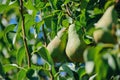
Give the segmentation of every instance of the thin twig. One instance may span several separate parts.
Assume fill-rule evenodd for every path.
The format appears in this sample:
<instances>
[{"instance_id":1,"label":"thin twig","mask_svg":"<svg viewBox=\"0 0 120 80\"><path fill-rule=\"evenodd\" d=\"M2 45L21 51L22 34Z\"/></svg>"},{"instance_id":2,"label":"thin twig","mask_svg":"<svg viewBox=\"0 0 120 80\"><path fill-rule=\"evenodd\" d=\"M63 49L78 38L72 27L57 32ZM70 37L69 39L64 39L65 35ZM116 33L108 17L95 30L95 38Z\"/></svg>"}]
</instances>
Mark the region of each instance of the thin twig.
<instances>
[{"instance_id":1,"label":"thin twig","mask_svg":"<svg viewBox=\"0 0 120 80\"><path fill-rule=\"evenodd\" d=\"M70 10L68 6L68 4L66 4L66 9L68 16L72 17L71 11Z\"/></svg>"},{"instance_id":2,"label":"thin twig","mask_svg":"<svg viewBox=\"0 0 120 80\"><path fill-rule=\"evenodd\" d=\"M24 16L23 9L23 0L20 0L20 11L22 19L22 34L24 35L22 35L25 48L27 57L28 65L28 67L31 67L31 59L30 61L31 56L29 52L29 50L27 44L26 36L25 31L25 23L24 18L23 14Z\"/></svg>"}]
</instances>

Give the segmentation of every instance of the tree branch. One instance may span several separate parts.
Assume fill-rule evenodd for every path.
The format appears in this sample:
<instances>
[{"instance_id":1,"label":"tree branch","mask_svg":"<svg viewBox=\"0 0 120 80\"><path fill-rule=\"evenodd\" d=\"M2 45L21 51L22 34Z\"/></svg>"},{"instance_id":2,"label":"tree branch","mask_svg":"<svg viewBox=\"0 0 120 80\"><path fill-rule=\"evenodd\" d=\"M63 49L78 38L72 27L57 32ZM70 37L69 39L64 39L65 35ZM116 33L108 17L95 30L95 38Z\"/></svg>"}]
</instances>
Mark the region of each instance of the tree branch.
<instances>
[{"instance_id":1,"label":"tree branch","mask_svg":"<svg viewBox=\"0 0 120 80\"><path fill-rule=\"evenodd\" d=\"M22 35L25 48L27 57L28 65L28 67L31 67L31 59L30 61L31 56L29 52L29 50L27 44L26 36L25 31L25 22L24 18L23 14L24 16L23 9L23 0L20 0L20 11L22 19Z\"/></svg>"}]
</instances>

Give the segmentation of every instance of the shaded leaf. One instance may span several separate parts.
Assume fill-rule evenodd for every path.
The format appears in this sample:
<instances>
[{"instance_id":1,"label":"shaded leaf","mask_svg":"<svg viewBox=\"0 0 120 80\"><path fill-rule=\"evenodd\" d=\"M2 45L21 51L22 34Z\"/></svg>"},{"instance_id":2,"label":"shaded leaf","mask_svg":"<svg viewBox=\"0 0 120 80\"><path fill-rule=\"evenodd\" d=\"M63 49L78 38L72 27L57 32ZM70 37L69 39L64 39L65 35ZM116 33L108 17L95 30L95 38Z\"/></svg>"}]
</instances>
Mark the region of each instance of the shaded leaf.
<instances>
[{"instance_id":1,"label":"shaded leaf","mask_svg":"<svg viewBox=\"0 0 120 80\"><path fill-rule=\"evenodd\" d=\"M45 47L42 47L38 50L40 51L38 51L42 58L46 60L50 65L54 65L54 63L48 51Z\"/></svg>"},{"instance_id":2,"label":"shaded leaf","mask_svg":"<svg viewBox=\"0 0 120 80\"><path fill-rule=\"evenodd\" d=\"M57 5L56 7L57 0L48 0L52 8L52 9L56 10L57 9Z\"/></svg>"},{"instance_id":3,"label":"shaded leaf","mask_svg":"<svg viewBox=\"0 0 120 80\"><path fill-rule=\"evenodd\" d=\"M32 69L28 69L27 74L26 72L26 76L30 79L31 79L35 71Z\"/></svg>"},{"instance_id":4,"label":"shaded leaf","mask_svg":"<svg viewBox=\"0 0 120 80\"><path fill-rule=\"evenodd\" d=\"M0 75L3 77L5 77L4 68L3 70L3 66L0 61Z\"/></svg>"},{"instance_id":5,"label":"shaded leaf","mask_svg":"<svg viewBox=\"0 0 120 80\"><path fill-rule=\"evenodd\" d=\"M66 72L69 76L73 77L74 76L72 70L66 65L62 65L60 68L60 72L61 70Z\"/></svg>"},{"instance_id":6,"label":"shaded leaf","mask_svg":"<svg viewBox=\"0 0 120 80\"><path fill-rule=\"evenodd\" d=\"M19 65L21 65L23 60L25 56L25 47L21 47L18 51L16 57L18 64Z\"/></svg>"}]
</instances>

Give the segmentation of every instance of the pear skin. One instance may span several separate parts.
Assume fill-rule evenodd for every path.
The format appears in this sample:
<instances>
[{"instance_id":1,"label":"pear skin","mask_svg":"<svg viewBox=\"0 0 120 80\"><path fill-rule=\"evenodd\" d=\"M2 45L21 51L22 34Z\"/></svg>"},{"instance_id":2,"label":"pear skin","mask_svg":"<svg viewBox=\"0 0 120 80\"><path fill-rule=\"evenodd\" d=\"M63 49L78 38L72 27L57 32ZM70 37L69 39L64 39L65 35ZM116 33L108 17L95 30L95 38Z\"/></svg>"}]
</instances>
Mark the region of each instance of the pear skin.
<instances>
[{"instance_id":1,"label":"pear skin","mask_svg":"<svg viewBox=\"0 0 120 80\"><path fill-rule=\"evenodd\" d=\"M110 44L109 43L115 44L116 43L116 39L115 39L113 35L112 37L112 33L111 35L110 31L99 29L97 30L95 30L93 34L94 39L96 43L100 43L99 42Z\"/></svg>"},{"instance_id":2,"label":"pear skin","mask_svg":"<svg viewBox=\"0 0 120 80\"><path fill-rule=\"evenodd\" d=\"M109 7L108 8L100 19L95 25L96 28L107 28L111 29L114 23L115 25L117 22L117 13L114 8L114 5L113 5Z\"/></svg>"},{"instance_id":3,"label":"pear skin","mask_svg":"<svg viewBox=\"0 0 120 80\"><path fill-rule=\"evenodd\" d=\"M67 33L66 28L64 28L60 30L52 41L48 44L47 48L50 54L53 59L54 62L61 62L65 61L66 57L65 52L66 43L67 39Z\"/></svg>"},{"instance_id":4,"label":"pear skin","mask_svg":"<svg viewBox=\"0 0 120 80\"><path fill-rule=\"evenodd\" d=\"M100 19L95 25L95 29L96 29L93 34L94 39L96 43L100 42L105 43L110 43L115 44L116 43L116 39L114 35L116 34L111 32L113 31L112 30L115 25L116 25L117 21L117 14L114 8L114 5L113 5L109 7L108 8Z\"/></svg>"},{"instance_id":5,"label":"pear skin","mask_svg":"<svg viewBox=\"0 0 120 80\"><path fill-rule=\"evenodd\" d=\"M82 39L80 41L80 37L77 32L75 28L75 24L73 24L69 26L68 33L68 40L66 48L66 54L70 60L70 61L77 62L83 62L83 53L85 46L85 45Z\"/></svg>"}]
</instances>

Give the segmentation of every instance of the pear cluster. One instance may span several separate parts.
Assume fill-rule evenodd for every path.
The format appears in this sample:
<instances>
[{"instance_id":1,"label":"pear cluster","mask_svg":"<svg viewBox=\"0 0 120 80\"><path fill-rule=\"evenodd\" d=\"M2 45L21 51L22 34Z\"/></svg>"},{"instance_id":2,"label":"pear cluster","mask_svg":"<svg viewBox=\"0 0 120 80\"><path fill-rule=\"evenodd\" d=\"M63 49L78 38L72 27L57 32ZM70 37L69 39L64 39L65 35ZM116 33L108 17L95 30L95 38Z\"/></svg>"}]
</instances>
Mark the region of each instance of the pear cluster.
<instances>
[{"instance_id":1,"label":"pear cluster","mask_svg":"<svg viewBox=\"0 0 120 80\"><path fill-rule=\"evenodd\" d=\"M65 50L67 39L67 32L66 28L64 28L60 30L52 41L48 44L47 48L50 54L54 61L55 62L62 62L66 60Z\"/></svg>"},{"instance_id":2,"label":"pear cluster","mask_svg":"<svg viewBox=\"0 0 120 80\"><path fill-rule=\"evenodd\" d=\"M52 41L48 44L47 48L50 54L54 61L55 62L71 61L76 62L82 62L83 60L83 52L85 48L86 45L82 39L77 32L75 28L75 24L71 24L69 27L69 29L64 28L60 30Z\"/></svg>"},{"instance_id":3,"label":"pear cluster","mask_svg":"<svg viewBox=\"0 0 120 80\"><path fill-rule=\"evenodd\" d=\"M47 48L50 54L54 61L55 62L60 62L69 61L67 60L74 62L83 62L83 54L86 47L87 46L82 37L83 36L81 36L77 33L75 24L71 24L68 28L69 29L65 28L61 29L57 34L53 40L48 44ZM113 28L114 28L117 22L117 14L114 8L114 5L113 5L108 8L107 9L103 15L98 21L95 25L95 30L93 34L93 37L96 43L110 43L115 44L116 42L115 35L114 31L115 32Z\"/></svg>"}]
</instances>

